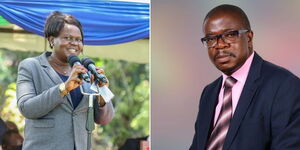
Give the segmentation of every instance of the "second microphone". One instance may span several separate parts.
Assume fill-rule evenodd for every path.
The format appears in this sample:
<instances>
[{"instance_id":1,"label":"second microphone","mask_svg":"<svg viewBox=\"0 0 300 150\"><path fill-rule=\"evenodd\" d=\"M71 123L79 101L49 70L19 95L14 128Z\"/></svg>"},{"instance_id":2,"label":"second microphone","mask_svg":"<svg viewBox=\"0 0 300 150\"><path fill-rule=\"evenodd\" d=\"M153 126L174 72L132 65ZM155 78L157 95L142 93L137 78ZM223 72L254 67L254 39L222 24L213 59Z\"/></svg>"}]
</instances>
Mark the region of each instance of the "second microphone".
<instances>
[{"instance_id":1,"label":"second microphone","mask_svg":"<svg viewBox=\"0 0 300 150\"><path fill-rule=\"evenodd\" d=\"M97 72L95 64L91 59L87 58L83 58L81 61L85 68L86 68L94 75L96 83L97 81L97 83L104 82L102 83L107 83L107 79L105 75L103 74L101 74Z\"/></svg>"}]
</instances>

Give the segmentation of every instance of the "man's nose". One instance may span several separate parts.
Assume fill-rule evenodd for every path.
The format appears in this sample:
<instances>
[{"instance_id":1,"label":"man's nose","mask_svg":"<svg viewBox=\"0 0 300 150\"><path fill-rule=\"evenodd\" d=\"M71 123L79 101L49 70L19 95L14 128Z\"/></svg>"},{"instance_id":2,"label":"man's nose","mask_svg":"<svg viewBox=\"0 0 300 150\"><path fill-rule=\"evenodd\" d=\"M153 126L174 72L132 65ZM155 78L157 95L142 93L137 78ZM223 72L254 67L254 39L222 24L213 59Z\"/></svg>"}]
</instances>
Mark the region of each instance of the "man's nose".
<instances>
[{"instance_id":1,"label":"man's nose","mask_svg":"<svg viewBox=\"0 0 300 150\"><path fill-rule=\"evenodd\" d=\"M217 39L217 42L215 48L222 49L228 47L229 47L229 43L225 42L225 40L221 37L223 36L219 36Z\"/></svg>"}]
</instances>

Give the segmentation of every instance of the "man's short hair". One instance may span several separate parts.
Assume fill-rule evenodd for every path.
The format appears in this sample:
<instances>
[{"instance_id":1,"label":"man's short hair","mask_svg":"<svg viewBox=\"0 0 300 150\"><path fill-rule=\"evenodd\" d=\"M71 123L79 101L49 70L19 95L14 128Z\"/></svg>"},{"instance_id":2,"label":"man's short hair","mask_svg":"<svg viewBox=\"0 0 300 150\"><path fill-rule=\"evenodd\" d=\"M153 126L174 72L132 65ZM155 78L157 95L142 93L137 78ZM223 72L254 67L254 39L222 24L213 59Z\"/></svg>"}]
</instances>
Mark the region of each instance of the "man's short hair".
<instances>
[{"instance_id":1,"label":"man's short hair","mask_svg":"<svg viewBox=\"0 0 300 150\"><path fill-rule=\"evenodd\" d=\"M204 22L210 17L215 15L219 13L230 13L238 15L243 23L243 24L245 28L246 29L251 30L251 28L249 20L245 12L240 8L236 6L227 4L223 4L223 5L218 6L209 11L204 20Z\"/></svg>"}]
</instances>

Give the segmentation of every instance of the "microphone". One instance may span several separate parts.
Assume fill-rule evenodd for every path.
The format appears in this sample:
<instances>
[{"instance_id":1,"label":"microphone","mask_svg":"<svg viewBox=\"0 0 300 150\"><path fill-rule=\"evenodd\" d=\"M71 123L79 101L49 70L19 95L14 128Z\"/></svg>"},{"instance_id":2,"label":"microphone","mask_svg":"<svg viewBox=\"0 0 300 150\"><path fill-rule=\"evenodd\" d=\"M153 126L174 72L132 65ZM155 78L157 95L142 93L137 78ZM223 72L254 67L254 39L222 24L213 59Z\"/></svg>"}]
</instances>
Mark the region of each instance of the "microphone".
<instances>
[{"instance_id":1,"label":"microphone","mask_svg":"<svg viewBox=\"0 0 300 150\"><path fill-rule=\"evenodd\" d=\"M72 54L68 56L68 61L71 67L73 67L73 65L81 65L80 59L75 55ZM79 74L80 78L81 78L87 82L91 82L91 81L88 74L86 73L81 73Z\"/></svg>"},{"instance_id":2,"label":"microphone","mask_svg":"<svg viewBox=\"0 0 300 150\"><path fill-rule=\"evenodd\" d=\"M84 66L86 68L94 75L95 79L95 80L98 84L100 81L106 83L107 83L107 79L105 75L103 74L98 73L96 69L95 64L91 59L87 58L83 58L82 61L82 63Z\"/></svg>"}]
</instances>

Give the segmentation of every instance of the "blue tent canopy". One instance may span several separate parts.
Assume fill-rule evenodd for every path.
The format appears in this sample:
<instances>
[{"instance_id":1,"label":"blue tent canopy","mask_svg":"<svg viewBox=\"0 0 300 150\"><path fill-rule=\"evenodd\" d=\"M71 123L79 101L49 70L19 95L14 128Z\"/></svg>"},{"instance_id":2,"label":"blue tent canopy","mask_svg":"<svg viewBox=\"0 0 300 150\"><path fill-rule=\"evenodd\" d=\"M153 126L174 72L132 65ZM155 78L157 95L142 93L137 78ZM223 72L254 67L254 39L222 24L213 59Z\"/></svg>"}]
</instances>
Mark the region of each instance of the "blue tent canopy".
<instances>
[{"instance_id":1,"label":"blue tent canopy","mask_svg":"<svg viewBox=\"0 0 300 150\"><path fill-rule=\"evenodd\" d=\"M53 11L57 10L75 16L83 25L85 45L107 45L123 43L149 37L149 3L126 2L105 0L33 0L0 0L0 15L10 22L15 24L30 32L43 36L43 30L45 21L48 15Z\"/></svg>"}]
</instances>

